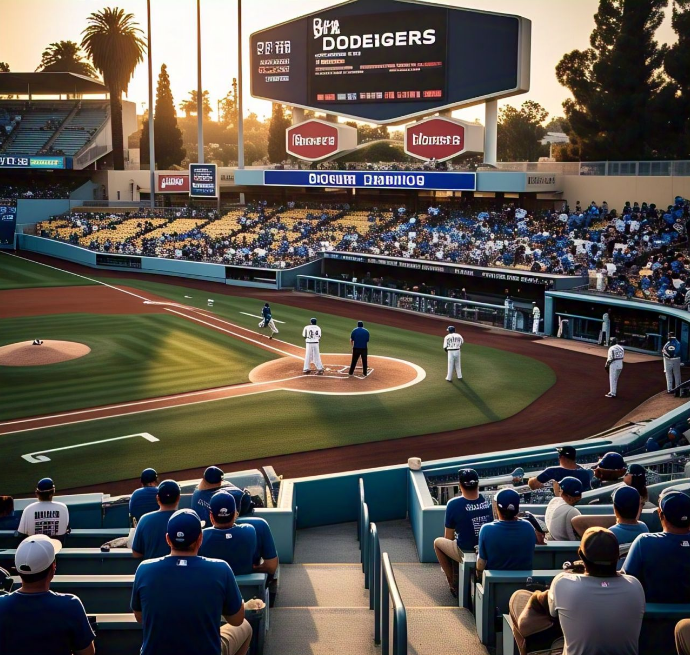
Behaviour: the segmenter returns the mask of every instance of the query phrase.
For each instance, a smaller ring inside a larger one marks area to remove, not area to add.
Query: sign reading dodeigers
[[[190,197],[208,198],[214,198],[218,196],[218,183],[217,168],[216,164],[210,164],[190,163],[189,168],[189,193]]]
[[[13,200],[6,200],[0,199],[0,248],[14,248],[14,238],[16,226],[17,211],[16,202]]]
[[[384,172],[352,171],[311,171],[289,170],[265,170],[264,175],[264,186],[320,187],[345,188],[417,189],[459,191],[476,191],[476,174],[467,172],[404,172],[388,171]]]
[[[0,155],[0,168],[16,168],[39,169],[68,169],[72,168],[72,158],[57,156],[30,156]]]

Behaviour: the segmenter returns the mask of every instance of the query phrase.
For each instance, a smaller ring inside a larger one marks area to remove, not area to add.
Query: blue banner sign
[[[72,169],[72,158],[57,156],[44,156],[6,155],[0,154],[0,168],[48,169]]]
[[[476,191],[476,174],[467,172],[390,171],[331,171],[289,170],[265,170],[264,175],[264,185],[271,186],[317,187],[348,188],[397,189],[413,189],[459,191]]]
[[[5,248],[14,249],[14,238],[16,226],[17,210],[16,204],[14,200],[4,200],[0,199],[0,249]]]
[[[216,164],[208,164],[190,163],[189,168],[190,191],[189,192],[190,197],[209,198],[214,198],[218,196],[218,183],[217,168]]]

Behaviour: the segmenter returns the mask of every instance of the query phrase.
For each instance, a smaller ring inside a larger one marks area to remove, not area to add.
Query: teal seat
[[[106,542],[119,537],[126,537],[129,533],[129,529],[125,527],[121,528],[111,528],[107,529],[103,528],[91,529],[74,529],[62,539],[64,546],[70,548],[98,548]],[[0,533],[0,549],[13,549],[18,545],[19,540],[14,531],[8,530],[2,530]]]
[[[98,548],[65,548],[57,555],[57,572],[61,575],[131,575],[135,573],[138,566],[142,560],[133,558],[130,549],[113,549],[108,552],[103,552]],[[11,549],[0,550],[0,566],[8,569],[14,565],[15,550]]]

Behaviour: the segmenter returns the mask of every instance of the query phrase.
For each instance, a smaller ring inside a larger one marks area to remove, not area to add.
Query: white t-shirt
[[[63,535],[66,533],[69,523],[69,512],[67,506],[63,503],[52,501],[38,501],[26,507],[23,511],[18,529],[19,532],[27,535],[44,534],[51,537]]]
[[[451,350],[459,350],[462,346],[464,342],[463,338],[459,334],[455,333],[448,333],[444,338],[444,349]]]
[[[614,652],[618,655],[638,655],[638,641],[645,608],[645,595],[641,584],[634,576],[624,575],[604,578],[566,573],[561,573],[554,578],[548,593],[549,610],[552,616],[558,616],[565,638],[564,655],[608,655]]]
[[[572,526],[571,519],[581,514],[576,508],[568,504],[560,497],[555,497],[548,503],[545,515],[545,522],[552,541],[577,541],[579,539]]]
[[[321,336],[321,328],[317,325],[310,325],[312,324],[306,326],[303,330],[302,336],[306,339],[306,343],[319,343]]]

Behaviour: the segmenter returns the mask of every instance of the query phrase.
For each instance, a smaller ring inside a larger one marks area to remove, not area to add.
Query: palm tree
[[[104,9],[89,16],[88,20],[89,24],[84,31],[81,46],[90,58],[94,66],[102,75],[110,94],[110,100],[114,169],[124,171],[124,145],[122,121],[122,93],[127,91],[129,82],[137,65],[142,61],[146,46],[144,40],[138,35],[144,33],[138,27],[132,14],[116,7]]]
[[[9,65],[5,62],[0,61],[0,72],[10,72],[10,70]]]
[[[55,43],[51,43],[42,55],[41,63],[36,70],[43,72],[68,72],[91,77],[96,77],[96,72],[92,66],[82,58],[78,44],[72,41],[60,41]]]

